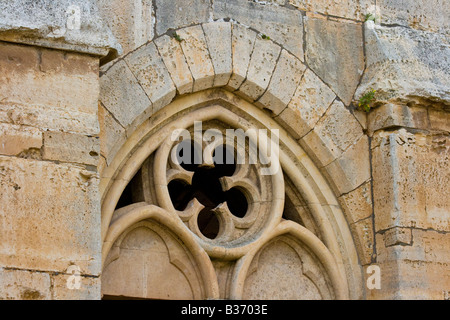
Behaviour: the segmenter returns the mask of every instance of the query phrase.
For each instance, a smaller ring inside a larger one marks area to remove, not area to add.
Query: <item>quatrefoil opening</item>
[[[197,222],[199,230],[205,237],[212,240],[218,237],[220,230],[220,219],[217,213],[218,208],[226,204],[230,212],[237,218],[243,218],[246,216],[249,206],[247,199],[243,192],[238,188],[234,187],[225,191],[221,179],[227,177],[232,177],[236,172],[237,167],[234,155],[229,147],[222,145],[216,148],[213,153],[214,165],[206,165],[198,161],[199,148],[192,142],[186,141],[178,145],[177,154],[179,166],[185,170],[193,173],[191,184],[180,179],[175,179],[170,182],[168,186],[170,196],[175,209],[179,211],[185,210],[189,203],[195,199],[204,207],[198,215]],[[186,150],[186,143],[191,149],[190,157],[184,157],[183,150]]]

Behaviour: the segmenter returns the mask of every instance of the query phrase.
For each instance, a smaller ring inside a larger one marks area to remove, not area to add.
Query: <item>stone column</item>
[[[99,18],[95,1],[77,1],[75,6],[72,1],[33,1],[16,0],[0,2],[0,299],[100,299],[101,247],[99,180],[98,170],[100,149],[98,115],[99,75],[99,60],[120,50],[112,35]]]
[[[450,288],[450,188],[450,98],[448,91],[450,78],[444,57],[448,57],[450,52],[443,35],[399,27],[383,27],[366,23],[365,33],[367,58],[367,68],[357,96],[375,88],[379,106],[368,114],[368,133],[370,137],[374,203],[374,218],[376,255],[375,260],[381,271],[381,289],[369,290],[368,298],[379,299],[446,299]]]

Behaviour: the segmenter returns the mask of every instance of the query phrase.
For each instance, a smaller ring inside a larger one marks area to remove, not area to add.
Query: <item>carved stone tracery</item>
[[[247,163],[221,164],[220,150],[232,155],[236,163],[240,152],[250,154],[251,142],[259,147],[256,137],[250,133],[246,140],[230,139],[226,131],[241,129],[244,133],[261,128],[252,118],[236,109],[214,103],[204,105],[173,117],[154,135],[146,135],[139,148],[133,152],[142,160],[137,161],[137,156],[128,157],[127,164],[136,169],[126,169],[122,175],[130,175],[128,186],[122,190],[122,197],[114,212],[106,235],[103,255],[105,278],[112,278],[111,273],[117,273],[131,263],[122,259],[123,232],[144,220],[161,222],[168,232],[179,237],[185,253],[169,250],[173,246],[166,242],[170,258],[169,263],[180,270],[184,270],[177,261],[188,259],[193,267],[191,274],[200,274],[200,280],[189,281],[192,295],[187,295],[196,299],[213,298],[266,298],[280,288],[272,287],[278,283],[291,284],[279,298],[296,299],[329,299],[347,297],[346,286],[342,280],[342,274],[334,256],[322,242],[323,232],[309,209],[310,205],[304,201],[295,184],[285,177],[284,168],[278,163],[280,169],[271,175],[260,174],[270,161],[258,158],[256,162]],[[174,161],[173,155],[182,156],[180,150],[187,150],[192,147],[194,152],[201,153],[202,162],[193,165]],[[195,139],[195,121],[202,121],[202,140]],[[208,139],[208,133],[212,131],[223,134],[224,140]],[[143,292],[140,298],[171,298]],[[263,275],[267,268],[271,268],[278,280]],[[181,140],[181,132],[184,128],[192,140]],[[117,294],[112,287],[104,286],[104,294]],[[114,188],[114,184],[124,183],[116,179],[111,189],[118,195]],[[144,147],[148,142],[155,146],[149,149]],[[152,272],[142,270],[138,266],[136,272]],[[279,256],[278,251],[291,253]],[[283,151],[279,158],[286,161]],[[180,134],[172,136],[178,130]]]

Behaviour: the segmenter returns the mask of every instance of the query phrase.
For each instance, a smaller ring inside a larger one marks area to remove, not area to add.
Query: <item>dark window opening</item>
[[[215,167],[208,167],[193,163],[183,163],[179,157],[180,165],[186,170],[194,173],[191,186],[181,181],[177,180],[172,181],[168,186],[170,196],[175,208],[181,211],[185,209],[189,202],[195,198],[205,207],[198,216],[198,225],[200,230],[204,236],[210,239],[214,239],[218,236],[220,229],[220,223],[213,210],[221,204],[226,202],[232,214],[240,218],[244,217],[248,210],[248,203],[246,198],[242,191],[237,188],[224,192],[220,182],[220,178],[233,175],[236,170],[235,158],[228,147],[224,146],[219,146],[213,153]],[[191,160],[194,160],[195,154],[195,147],[191,142]],[[177,155],[183,157],[182,150],[178,149]],[[185,160],[190,158],[185,156]],[[188,147],[184,144],[184,148]]]

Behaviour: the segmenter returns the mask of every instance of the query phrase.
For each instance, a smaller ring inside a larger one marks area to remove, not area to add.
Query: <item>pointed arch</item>
[[[219,120],[235,128],[247,129],[254,128],[280,131],[280,162],[284,174],[304,200],[318,231],[317,236],[330,253],[326,265],[334,264],[336,270],[332,274],[339,286],[337,297],[358,299],[364,296],[363,276],[357,250],[345,216],[337,198],[336,191],[352,179],[352,174],[336,161],[332,163],[340,174],[335,178],[322,168],[325,161],[322,155],[331,158],[337,154],[328,142],[335,139],[313,129],[319,120],[307,112],[299,111],[294,100],[302,98],[305,79],[315,77],[302,62],[271,40],[259,39],[257,33],[238,25],[216,21],[205,26],[188,27],[177,31],[183,41],[164,36],[145,45],[116,63],[104,67],[101,103],[105,117],[103,125],[105,162],[100,187],[102,202],[102,240],[106,240],[119,198],[130,181],[142,166],[145,160],[159,148],[174,129],[187,126],[197,120]],[[260,245],[260,241],[246,243],[230,249],[212,245],[207,242],[197,239],[202,248],[211,256],[232,260],[241,258]],[[209,40],[213,36],[207,32],[218,32],[230,29],[230,41],[225,39],[220,45]],[[267,237],[280,223],[281,215],[267,225],[261,237]],[[328,91],[328,99],[317,103],[339,104]],[[274,211],[282,211],[284,197],[274,204]],[[298,141],[299,133],[307,130],[309,138]],[[334,106],[320,106],[320,117]],[[274,184],[284,185],[283,176],[273,179]],[[321,92],[327,88],[325,84],[319,83]],[[357,133],[352,144],[362,138]],[[272,191],[279,192],[280,188],[274,187]]]

